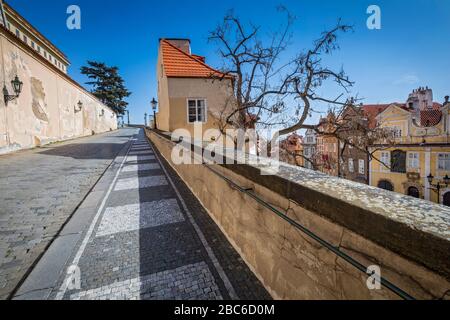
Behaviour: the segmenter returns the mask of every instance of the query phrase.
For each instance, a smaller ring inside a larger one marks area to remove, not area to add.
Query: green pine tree
[[[130,96],[131,93],[125,86],[123,78],[119,75],[119,71],[118,67],[110,67],[103,63],[92,61],[87,61],[88,66],[83,66],[80,72],[93,81],[86,82],[86,84],[92,86],[92,93],[102,102],[118,114],[123,115],[125,112],[128,104],[124,99]]]

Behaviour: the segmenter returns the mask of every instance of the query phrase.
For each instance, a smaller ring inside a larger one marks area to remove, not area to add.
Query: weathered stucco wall
[[[448,255],[450,210],[433,204],[382,191],[377,197],[375,188],[325,176],[319,173],[287,166],[291,180],[297,184],[288,183],[287,190],[292,196],[282,196],[280,190],[284,187],[277,178],[250,172],[251,179],[237,173],[242,166],[236,169],[215,165],[211,167],[244,188],[252,188],[254,193],[296,221],[366,266],[377,265],[381,267],[381,275],[417,299],[449,299]],[[165,158],[175,169],[207,209],[212,217],[247,263],[275,298],[282,299],[398,299],[399,297],[386,289],[369,290],[366,284],[368,276],[355,268],[310,238],[247,195],[240,192],[203,165],[173,165],[171,158],[174,143],[156,133],[148,131],[149,138]],[[414,257],[406,250],[395,253],[391,247],[402,251],[401,246],[413,248]],[[354,223],[360,227],[349,227]],[[434,267],[443,272],[435,272]],[[418,213],[422,211],[422,219]]]
[[[189,98],[197,98],[206,100],[207,110],[207,122],[203,124],[202,130],[214,129],[224,124],[226,117],[230,114],[233,107],[233,100],[232,88],[230,84],[230,80],[185,78],[170,78],[162,77],[159,84],[160,88],[159,92],[160,108],[157,116],[159,129],[165,131],[173,132],[179,129],[186,129],[193,137],[194,133],[194,124],[188,122],[188,112],[187,103]]]
[[[9,93],[12,94],[11,80],[17,75],[24,84],[19,98],[6,104],[0,98],[0,154],[34,147],[50,143],[117,129],[117,119],[115,113],[96,99],[72,80],[68,79],[64,74],[42,60],[43,58],[2,29],[0,29],[1,61],[0,79],[2,84],[6,83]],[[75,112],[75,108],[80,100],[83,104],[82,112]],[[104,116],[100,115],[104,109]]]

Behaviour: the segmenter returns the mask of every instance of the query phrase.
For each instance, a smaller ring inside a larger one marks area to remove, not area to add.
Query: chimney
[[[190,40],[188,39],[164,39],[168,42],[179,49],[188,54],[191,55]]]

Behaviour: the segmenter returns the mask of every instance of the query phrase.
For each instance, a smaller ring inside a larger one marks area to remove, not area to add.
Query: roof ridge
[[[192,54],[188,54],[171,43],[165,39],[162,39],[162,41],[189,58],[207,68],[213,71],[213,74],[216,73],[222,74],[225,77],[230,75],[228,75],[208,65],[200,60],[195,58]]]

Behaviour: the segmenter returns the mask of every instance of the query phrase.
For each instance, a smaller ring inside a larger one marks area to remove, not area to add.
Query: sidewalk
[[[20,283],[49,245],[75,210],[119,153],[129,141],[137,129],[124,129],[119,131],[87,137],[43,147],[0,156],[0,299],[6,299]]]
[[[270,296],[239,256],[188,188],[149,144],[141,129],[129,150],[115,160],[114,164],[81,206],[55,243],[51,247],[17,294],[16,299],[100,299],[104,300],[125,299],[207,299],[211,300],[234,299],[270,299]]]

